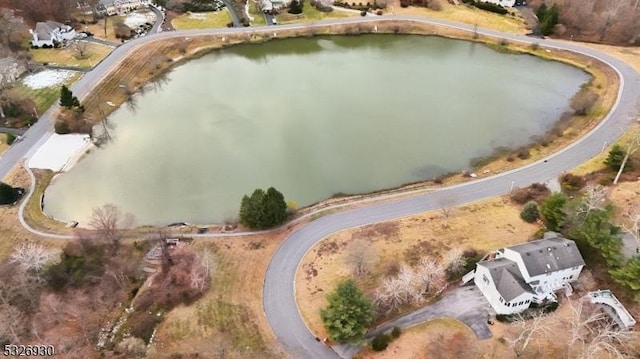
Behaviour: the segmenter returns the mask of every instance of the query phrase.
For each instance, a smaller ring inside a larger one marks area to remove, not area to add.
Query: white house
[[[266,13],[270,13],[275,10],[280,10],[287,7],[291,2],[293,0],[260,0],[260,6],[262,11]]]
[[[103,14],[109,16],[120,15],[128,13],[132,11],[149,5],[149,0],[99,0],[98,11]]]
[[[45,45],[50,46],[54,46],[54,42],[62,42],[66,40],[70,40],[76,37],[76,32],[71,26],[53,21],[48,21],[44,22],[38,22],[36,25],[35,30],[30,30],[32,37],[31,44],[35,47],[41,47]]]
[[[577,279],[585,263],[574,241],[563,238],[554,233],[548,233],[545,238],[497,250],[478,262],[473,276],[474,282],[498,314],[513,314],[527,309],[532,302],[540,303],[546,300],[556,300],[555,292],[563,288],[570,289],[570,283]]]
[[[480,0],[486,2],[500,5],[504,7],[511,7],[515,6],[516,2],[516,0]]]

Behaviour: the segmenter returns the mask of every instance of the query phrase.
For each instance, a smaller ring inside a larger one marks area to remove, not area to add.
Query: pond
[[[590,75],[570,66],[529,56],[500,53],[480,44],[434,37],[383,35],[278,40],[258,45],[244,45],[217,51],[176,68],[150,90],[136,96],[133,106],[123,106],[110,117],[112,142],[93,151],[67,173],[58,177],[46,191],[45,212],[59,219],[84,221],[93,208],[109,202],[136,216],[138,224],[165,224],[173,222],[212,223],[236,217],[241,197],[257,188],[275,187],[300,207],[339,193],[361,193],[433,178],[439,175],[468,168],[471,159],[491,154],[497,147],[526,145],[533,136],[544,134],[568,107],[570,99]]]

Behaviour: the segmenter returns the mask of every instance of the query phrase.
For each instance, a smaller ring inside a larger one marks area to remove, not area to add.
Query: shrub
[[[11,204],[16,202],[19,198],[21,194],[20,189],[11,186],[3,182],[0,182],[0,204]]]
[[[391,332],[391,337],[395,339],[399,338],[402,332],[400,327],[396,326],[394,326]]]
[[[383,11],[381,10],[379,10],[375,13],[379,16],[383,15]]]
[[[543,313],[547,314],[553,312],[557,309],[559,305],[558,302],[552,302],[547,305],[544,306],[542,310],[543,310]]]
[[[605,159],[604,164],[612,169],[617,171],[621,167],[623,159],[624,159],[625,153],[624,149],[619,144],[615,144],[610,150],[607,158]]]
[[[515,321],[515,317],[511,315],[499,314],[496,315],[496,320],[500,322],[510,323],[514,321]]]
[[[152,336],[156,326],[162,321],[161,317],[156,315],[156,313],[150,313],[146,312],[134,312],[127,322],[130,328],[130,331],[133,336],[142,339],[148,345]]]
[[[508,13],[508,10],[503,7],[500,5],[486,2],[478,1],[477,2],[473,2],[473,5],[479,9],[499,14],[504,15]]]
[[[288,13],[293,14],[301,14],[303,11],[303,4],[302,0],[292,0],[289,6]]]
[[[362,10],[360,14],[362,17],[366,16],[367,12],[366,14],[366,11],[363,10],[363,12]]]
[[[550,193],[546,185],[539,183],[535,183],[526,188],[518,188],[513,190],[510,197],[516,203],[520,204],[524,204],[531,200],[540,201]]]
[[[524,160],[530,158],[530,153],[528,148],[523,147],[517,150],[517,157]]]
[[[390,339],[388,335],[382,333],[377,335],[376,335],[372,341],[371,344],[372,349],[377,352],[384,351],[388,346]]]
[[[7,144],[9,145],[13,144],[16,138],[16,136],[11,133],[7,133],[6,136]]]
[[[524,221],[529,223],[533,223],[537,221],[539,217],[539,213],[537,203],[533,201],[530,201],[525,204],[520,214],[520,216]]]
[[[60,134],[66,134],[70,133],[70,129],[69,124],[65,121],[57,121],[54,127],[55,133]]]
[[[581,176],[576,175],[568,173],[561,177],[561,185],[564,190],[571,192],[576,191],[580,189],[585,186],[586,182]]]
[[[409,5],[409,4],[408,0],[401,0],[400,2],[400,6],[403,8],[407,8]]]

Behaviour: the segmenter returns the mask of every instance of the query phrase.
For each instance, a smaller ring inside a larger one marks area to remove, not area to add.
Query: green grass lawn
[[[249,15],[254,19],[250,22],[252,26],[262,26],[266,25],[266,20],[264,14],[260,9],[258,4],[257,1],[253,0],[249,0]]]
[[[81,46],[86,46],[84,50],[84,57],[79,57],[77,51],[70,46],[64,48],[42,49],[31,49],[30,52],[33,56],[33,60],[40,63],[47,63],[52,65],[71,66],[85,68],[91,68],[98,64],[103,59],[112,51],[111,47],[95,43],[83,42]]]
[[[222,28],[226,27],[228,23],[232,22],[232,20],[229,12],[226,8],[220,11],[201,13],[187,13],[173,19],[171,23],[173,27],[177,30],[199,29],[206,28]]]
[[[318,10],[314,7],[307,3],[305,3],[302,14],[294,15],[290,14],[285,11],[280,14],[276,16],[277,21],[282,24],[293,23],[307,22],[312,21],[317,21],[326,19],[341,18],[349,17],[358,16],[358,14],[349,12],[338,11],[334,11],[327,13],[322,12]]]
[[[11,93],[12,97],[27,98],[33,100],[39,116],[58,100],[60,92],[60,86],[49,87],[41,89],[32,89],[25,85],[21,84],[17,84],[8,90]],[[75,82],[81,76],[77,73],[63,83],[68,86]]]

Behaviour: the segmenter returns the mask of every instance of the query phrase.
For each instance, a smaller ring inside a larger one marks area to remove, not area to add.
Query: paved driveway
[[[446,317],[452,317],[461,321],[471,328],[471,329],[479,339],[489,339],[492,335],[487,324],[488,317],[494,313],[488,302],[476,286],[471,284],[463,287],[458,287],[444,293],[440,300],[408,314],[386,323],[374,329],[367,334],[367,339],[371,339],[380,333],[390,331],[395,326],[402,328],[408,328],[434,319]],[[361,346],[341,344],[334,346],[334,350],[343,358],[351,358],[360,350]]]

